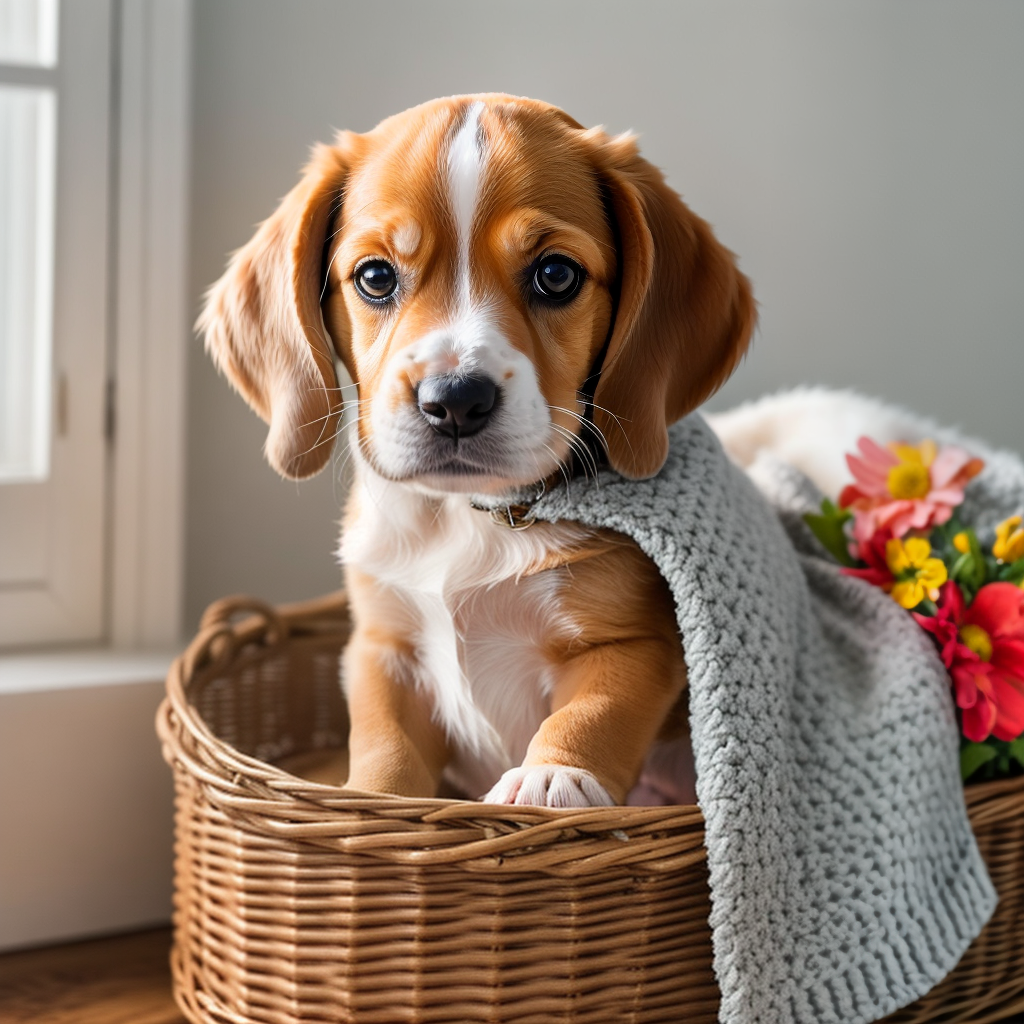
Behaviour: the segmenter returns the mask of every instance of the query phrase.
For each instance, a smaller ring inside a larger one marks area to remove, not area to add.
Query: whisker
[[[326,293],[329,282],[329,277],[332,266],[340,251],[338,248],[332,255],[324,274],[324,280],[322,289],[319,297],[319,301],[322,302]]]
[[[309,390],[339,391],[343,392],[347,389],[353,387],[358,387],[358,382],[353,382],[350,384],[340,385],[339,387],[331,388],[324,386],[323,387],[315,386],[308,389]]]
[[[343,409],[339,409],[301,425],[297,429],[302,429],[306,426],[312,426],[323,419],[323,423],[320,433],[316,442],[298,456],[300,458],[308,454],[324,444],[332,444],[339,436],[344,426]],[[324,437],[324,432],[332,415],[339,416],[337,428],[328,437]],[[361,411],[357,411],[357,423],[362,415]],[[362,403],[358,400],[354,402],[357,407]]]
[[[593,457],[592,453],[575,438],[571,435],[563,433],[569,443],[570,449],[578,458],[580,467],[582,468],[584,479],[597,479],[598,471],[598,467],[596,462]]]
[[[310,420],[298,425],[295,429],[300,430],[315,424],[336,415],[341,417],[348,408],[353,407],[357,409],[363,404],[367,404],[367,400],[355,398],[344,401],[342,408],[337,409],[322,416]],[[325,390],[334,390],[332,389],[322,389]]]
[[[552,422],[551,427],[568,440],[571,449],[578,455],[583,466],[585,477],[589,478],[588,466],[592,470],[595,480],[599,473],[599,467],[596,456],[581,438],[559,424]]]
[[[630,418],[626,417],[621,417],[615,414],[605,407],[598,405],[589,399],[585,399],[585,403],[594,409],[606,413],[619,427],[624,433],[623,422],[628,423],[632,422]]]
[[[615,422],[630,422],[632,421],[628,418],[621,417],[604,407],[597,404],[590,399],[584,399],[585,404],[589,405],[593,408],[604,412],[610,416]]]
[[[300,453],[296,458],[301,458],[311,453],[321,446],[325,444],[333,443],[336,437],[336,433],[332,433],[329,437],[323,437],[321,430],[321,435],[316,442],[304,451]]]
[[[635,454],[628,434],[622,424],[632,422],[629,418],[620,417],[604,407],[599,405],[588,399],[587,402],[593,409],[601,411],[610,417],[620,431],[626,443],[632,457],[635,463]],[[602,443],[603,443],[607,452],[608,447],[606,438],[601,434]],[[601,433],[595,424],[591,423],[591,425],[596,432]]]
[[[547,444],[542,442],[542,445],[556,463],[557,467],[565,482],[567,489],[570,487],[570,478],[567,470],[560,459],[558,459],[553,449]],[[535,454],[534,458],[540,472],[542,468],[540,465],[539,458]]]
[[[548,408],[555,411],[560,411],[572,417],[588,430],[594,433],[607,451],[607,440],[604,434],[596,424],[579,413],[562,407],[549,405]]]
[[[333,416],[339,417],[339,429],[345,413],[351,407],[359,408],[361,402],[354,401],[345,404],[342,408],[336,409],[322,416],[309,420],[297,425],[296,430],[301,430],[321,422],[328,420]]]
[[[336,410],[321,418],[323,421],[316,443],[299,457],[303,456],[310,453],[324,443],[328,443],[333,444],[336,435],[336,431],[332,431],[329,437],[325,438],[324,433],[327,429],[328,423],[332,415],[340,415],[342,410]],[[313,421],[310,425],[314,425],[318,421]]]
[[[593,461],[591,455],[579,438],[570,431],[558,424],[551,423],[551,427],[562,437],[565,438],[568,443],[570,450],[580,457],[581,462],[584,464],[584,471],[586,472],[589,463]]]
[[[336,416],[340,417],[342,414],[342,409],[336,409],[324,415],[299,424],[295,429],[300,430],[313,426],[318,423],[329,420],[332,416]]]

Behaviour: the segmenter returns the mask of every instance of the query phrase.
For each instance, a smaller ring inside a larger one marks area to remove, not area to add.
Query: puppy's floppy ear
[[[650,477],[662,467],[668,452],[667,426],[692,410],[724,383],[747,348],[757,315],[748,280],[736,267],[733,256],[714,237],[708,224],[690,211],[665,182],[662,173],[639,156],[633,136],[610,137],[598,128],[581,133],[609,198],[619,237],[620,289],[617,312],[595,396],[594,420],[605,436],[610,464],[627,478]]]
[[[336,146],[317,146],[300,182],[289,192],[273,215],[261,225],[252,240],[234,254],[224,275],[210,290],[196,326],[205,336],[206,348],[221,371],[270,427],[264,449],[268,461],[281,475],[296,479],[311,476],[321,469],[330,456],[342,406],[329,338],[321,315],[322,257],[329,224],[337,211],[350,157],[349,139],[342,134]]]

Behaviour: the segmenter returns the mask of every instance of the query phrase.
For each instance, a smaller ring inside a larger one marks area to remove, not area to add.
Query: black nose
[[[497,387],[488,377],[473,375],[438,375],[425,378],[419,385],[417,392],[418,405],[424,417],[436,431],[456,439],[477,433],[485,426],[495,407],[497,399]]]

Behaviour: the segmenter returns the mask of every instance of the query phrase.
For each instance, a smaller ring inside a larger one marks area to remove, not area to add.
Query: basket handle
[[[200,621],[200,634],[208,629],[230,627],[233,620],[244,615],[257,615],[266,621],[269,632],[277,639],[283,639],[287,633],[285,621],[274,607],[265,601],[245,595],[232,595],[213,602],[205,610]]]

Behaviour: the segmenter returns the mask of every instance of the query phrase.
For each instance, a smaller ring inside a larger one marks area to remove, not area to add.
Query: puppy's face
[[[652,475],[667,457],[667,425],[696,406],[726,378],[746,348],[756,315],[748,283],[706,225],[667,187],[660,173],[639,156],[633,138],[584,129],[562,112],[545,104],[497,94],[437,100],[389,119],[367,134],[340,133],[334,145],[318,147],[302,179],[211,290],[200,324],[214,360],[270,426],[265,452],[272,465],[288,477],[309,476],[327,462],[342,410],[332,359],[339,355],[357,386],[359,452],[376,473],[435,491],[499,492],[546,478],[577,449],[588,418],[613,467],[631,478]]]
[[[381,475],[443,491],[497,492],[545,478],[569,457],[585,410],[579,392],[603,345],[611,322],[616,262],[614,236],[596,170],[572,127],[547,109],[515,102],[475,100],[440,104],[393,119],[363,138],[349,175],[330,248],[324,311],[326,325],[359,387],[358,441],[362,455]]]

